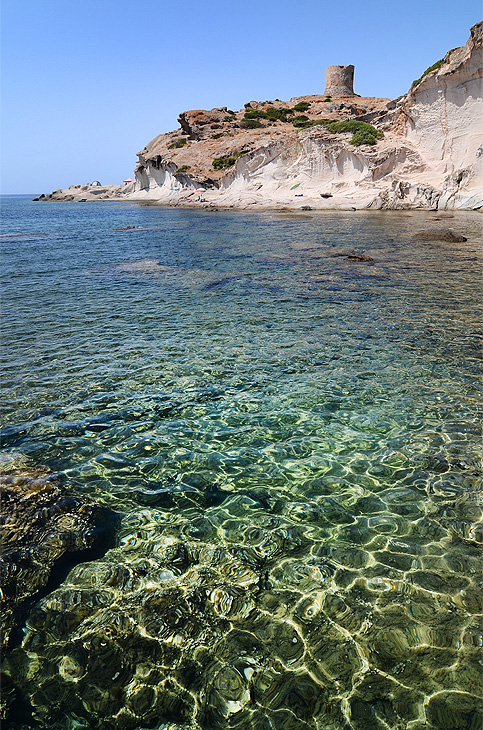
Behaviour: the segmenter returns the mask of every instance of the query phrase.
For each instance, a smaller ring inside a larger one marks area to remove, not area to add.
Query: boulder
[[[451,229],[438,229],[430,229],[414,234],[414,238],[425,241],[441,241],[455,243],[463,242],[467,241],[467,238],[461,235],[457,235]]]
[[[117,522],[115,513],[84,498],[76,495],[63,483],[61,477],[44,469],[16,468],[0,475],[0,491],[2,510],[0,523],[2,527],[0,543],[1,548],[0,571],[2,590],[2,627],[3,641],[7,643],[14,627],[22,617],[23,611],[33,597],[39,596],[59,585],[66,571],[75,564],[101,554],[108,546]]]

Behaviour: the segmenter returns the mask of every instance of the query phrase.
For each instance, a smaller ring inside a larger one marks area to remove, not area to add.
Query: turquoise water
[[[443,223],[427,222],[432,213],[338,213],[309,214],[205,212],[118,204],[33,203],[26,199],[3,199],[2,444],[8,459],[64,473],[73,489],[123,514],[116,545],[101,560],[75,566],[63,584],[34,607],[7,669],[32,710],[16,727],[281,730],[479,729],[481,662],[478,616],[482,611],[479,559],[481,540],[480,430],[480,217],[462,213]],[[433,226],[451,226],[469,240],[459,244],[419,242],[412,234]],[[374,261],[352,261],[338,254],[350,248]]]

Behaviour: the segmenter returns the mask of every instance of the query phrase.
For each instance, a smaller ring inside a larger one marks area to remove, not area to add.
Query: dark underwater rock
[[[75,563],[101,555],[107,548],[117,520],[115,514],[104,508],[71,493],[59,476],[42,469],[13,469],[0,475],[1,517],[1,547],[0,570],[2,590],[2,626],[3,642],[7,644],[11,633],[29,600],[41,592],[52,590],[61,583],[64,575]]]
[[[368,262],[372,262],[374,259],[371,257],[366,255],[360,254],[353,254],[345,257],[347,261],[348,260],[353,261]]]
[[[352,248],[347,248],[335,252],[330,255],[334,258],[344,258],[345,260],[367,262],[371,262],[375,259],[367,255],[365,255],[362,251]]]
[[[455,243],[463,242],[467,241],[467,238],[463,236],[455,234],[451,229],[440,229],[436,228],[434,229],[430,229],[413,234],[416,239],[426,241],[441,241]]]
[[[356,249],[352,248],[347,248],[331,253],[332,257],[346,257],[350,255],[356,255],[357,253]]]
[[[433,724],[431,725],[439,730],[448,730],[451,728],[458,728],[472,730],[482,726],[483,714],[481,707],[481,703],[478,697],[468,693],[453,691],[445,691],[437,694],[430,698],[427,709],[428,720]]]

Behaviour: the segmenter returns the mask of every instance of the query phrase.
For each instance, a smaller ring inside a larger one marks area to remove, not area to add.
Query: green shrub
[[[213,135],[212,134],[212,139],[218,139],[222,137],[223,135],[223,133],[218,133]]]
[[[355,146],[359,146],[365,144],[371,145],[375,145],[377,141],[377,136],[371,132],[366,130],[357,130],[353,135],[349,143]]]
[[[294,126],[301,128],[301,129],[320,125],[325,126],[329,132],[334,134],[338,133],[351,132],[353,133],[350,143],[356,146],[367,144],[373,145],[384,136],[382,131],[377,129],[368,123],[356,120],[340,121],[325,119],[311,121],[304,118],[308,121],[303,121],[299,116],[294,121]],[[298,119],[302,120],[299,122],[295,121]]]
[[[223,119],[224,122],[229,122],[233,121],[234,117],[234,115],[230,116],[231,115],[226,115]]]
[[[185,165],[180,167],[176,170],[175,176],[176,175],[185,173],[192,168],[188,165]]]
[[[367,144],[373,145],[384,136],[382,131],[377,129],[368,123],[356,120],[342,121],[340,122],[328,120],[321,120],[329,132],[336,133],[352,132],[353,136],[350,143],[356,146]]]
[[[426,75],[435,70],[443,65],[445,59],[441,59],[425,70],[419,79],[413,81],[411,87],[411,89],[418,85]]]
[[[169,149],[181,148],[187,144],[187,140],[182,138],[177,140],[168,146],[168,150]]]
[[[302,115],[295,116],[292,120],[293,127],[294,126],[300,128],[305,128],[303,127],[311,126],[311,122],[309,120],[307,116],[302,114]]]
[[[245,112],[244,119],[259,119],[261,118],[266,119],[267,115],[265,111],[257,109],[247,109]]]
[[[324,102],[331,102],[332,100],[333,99],[329,96],[327,96],[324,100]]]
[[[283,122],[287,122],[288,121],[287,117],[293,117],[293,109],[289,108],[281,108],[269,107],[266,111],[267,118],[271,121],[275,121],[279,120]]]
[[[214,170],[222,170],[230,167],[234,165],[237,159],[245,153],[235,153],[234,155],[228,156],[219,157],[214,159],[212,165]]]
[[[311,103],[302,101],[302,102],[297,103],[293,108],[294,111],[299,112],[304,112],[308,110],[310,106],[310,104]]]
[[[270,121],[275,121],[279,120],[285,122],[287,121],[287,117],[293,116],[294,110],[290,108],[280,108],[270,107],[265,110],[257,109],[247,109],[242,121],[266,119]],[[299,111],[305,111],[305,106],[304,109],[300,109]]]
[[[228,116],[229,115],[230,115],[234,116],[235,114],[235,112],[233,110],[229,109],[227,111]]]
[[[257,119],[255,119],[247,118],[246,117],[241,121],[240,126],[244,128],[249,129],[259,128],[265,126]]]

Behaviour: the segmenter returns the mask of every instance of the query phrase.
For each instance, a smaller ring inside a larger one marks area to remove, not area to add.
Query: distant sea
[[[123,516],[115,544],[102,559],[76,564],[59,587],[36,603],[5,666],[18,698],[11,728],[119,728],[276,730],[477,729],[480,725],[481,673],[477,615],[481,613],[480,359],[481,349],[479,222],[477,214],[459,214],[445,222],[429,223],[430,212],[359,212],[289,213],[208,212],[121,203],[34,203],[31,196],[2,197],[2,447],[4,462],[62,473],[72,491],[111,508]],[[413,233],[437,225],[449,225],[469,238],[466,243],[420,242]]]

